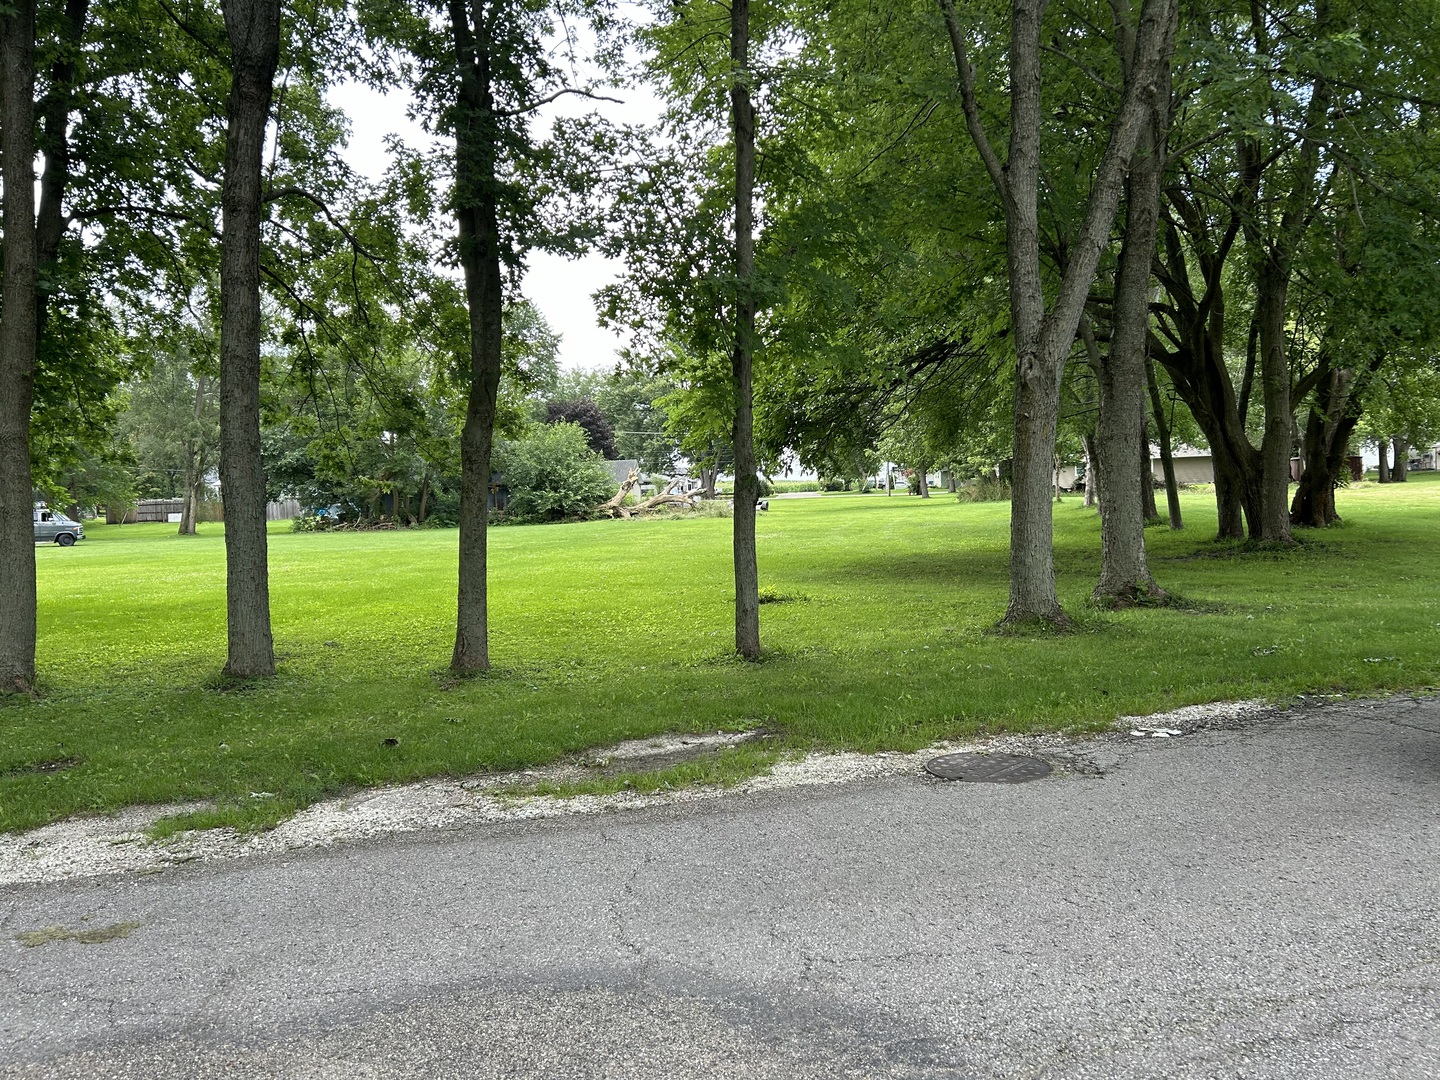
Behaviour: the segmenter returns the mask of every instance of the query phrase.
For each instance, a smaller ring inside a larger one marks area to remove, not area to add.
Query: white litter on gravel
[[[386,835],[696,802],[758,792],[851,782],[919,772],[930,757],[960,749],[1013,753],[1073,753],[1084,748],[1085,741],[1061,735],[1003,736],[963,744],[943,743],[912,753],[816,753],[777,762],[771,771],[728,788],[702,786],[646,793],[633,792],[565,797],[519,794],[505,789],[539,781],[561,782],[594,775],[593,766],[642,761],[694,749],[715,750],[756,738],[756,733],[715,733],[634,740],[543,769],[460,779],[437,779],[364,791],[315,803],[268,832],[243,834],[228,828],[182,832],[158,841],[147,838],[146,831],[158,819],[205,808],[206,804],[133,807],[105,817],[77,817],[18,834],[0,835],[0,885],[50,882],[111,874],[160,872],[171,866],[195,861],[214,862],[300,849],[317,849]],[[1114,726],[1127,731],[1144,719],[1150,729],[1165,727],[1184,731],[1251,718],[1271,708],[1261,700],[1188,707],[1149,717],[1121,717]]]

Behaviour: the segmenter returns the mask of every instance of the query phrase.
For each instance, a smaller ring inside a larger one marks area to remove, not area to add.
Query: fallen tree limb
[[[633,490],[639,482],[639,476],[635,470],[631,469],[615,495],[597,508],[597,511],[618,518],[628,518],[632,516],[630,509],[622,505],[624,500]]]

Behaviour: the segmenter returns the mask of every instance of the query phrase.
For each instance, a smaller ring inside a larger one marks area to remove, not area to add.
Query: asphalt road
[[[145,875],[0,889],[0,1077],[675,1077],[1440,1078],[1440,699],[1326,706],[1172,740],[1102,739],[1047,779],[1016,786],[961,784],[916,777],[753,795],[679,807],[441,833]],[[51,926],[94,930],[135,921],[140,926],[105,943],[22,945],[15,935]]]

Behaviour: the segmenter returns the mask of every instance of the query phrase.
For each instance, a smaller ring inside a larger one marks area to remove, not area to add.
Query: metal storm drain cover
[[[955,753],[938,757],[925,764],[926,771],[941,779],[980,783],[1016,784],[1044,778],[1052,773],[1052,766],[1045,760],[1030,756],[1006,754]]]

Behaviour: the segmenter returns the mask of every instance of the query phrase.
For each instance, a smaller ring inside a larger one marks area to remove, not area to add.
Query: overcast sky
[[[535,251],[528,256],[523,294],[536,305],[552,328],[561,334],[559,361],[562,368],[614,367],[624,340],[597,325],[592,293],[617,278],[620,264],[597,255],[572,260]],[[427,146],[430,137],[405,115],[411,96],[403,89],[384,94],[354,83],[331,90],[329,100],[349,114],[352,130],[346,157],[352,166],[367,177],[378,178],[389,165],[384,139],[394,133],[415,148]],[[604,107],[612,119],[641,122],[654,118],[659,109],[655,99],[642,91],[609,91],[626,103]],[[594,106],[580,98],[567,98],[552,107],[576,114]]]

